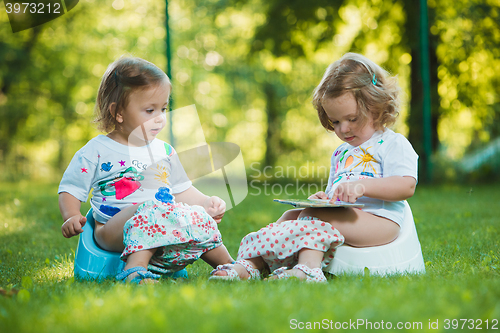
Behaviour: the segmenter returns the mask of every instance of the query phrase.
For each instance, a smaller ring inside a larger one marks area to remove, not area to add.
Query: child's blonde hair
[[[162,83],[166,83],[171,91],[171,84],[167,75],[159,68],[155,65],[143,59],[135,57],[123,57],[110,64],[107,69],[102,78],[97,97],[95,109],[96,117],[95,121],[98,125],[98,129],[107,133],[112,132],[115,128],[115,118],[118,111],[124,109],[128,104],[131,93],[138,90],[145,89],[151,86],[158,85]],[[116,103],[113,115],[110,110],[112,103]]]
[[[391,77],[389,73],[373,62],[360,54],[354,53],[347,53],[329,66],[326,71],[320,83],[315,89],[313,97],[313,104],[317,111],[321,123],[323,127],[330,131],[334,131],[333,125],[329,119],[322,105],[324,99],[329,98],[336,98],[346,93],[351,93],[357,102],[358,116],[361,125],[364,125],[368,119],[368,112],[372,115],[374,128],[380,130],[387,126],[390,126],[394,124],[399,113],[399,95],[400,89],[398,85],[396,77]]]

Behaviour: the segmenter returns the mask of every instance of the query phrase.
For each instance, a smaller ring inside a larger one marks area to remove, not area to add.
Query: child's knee
[[[303,210],[304,209],[292,209],[294,210],[289,210],[283,213],[283,214],[280,219],[280,220],[284,221],[289,220],[296,220],[299,216]]]
[[[300,211],[297,217],[297,218],[302,217],[308,217],[315,216],[315,212],[310,208],[305,208]]]

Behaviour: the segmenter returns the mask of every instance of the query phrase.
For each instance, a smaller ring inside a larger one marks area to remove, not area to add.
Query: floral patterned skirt
[[[273,223],[255,232],[253,232],[244,237],[240,245],[238,255],[238,259],[246,259],[260,257],[266,262],[271,272],[282,267],[286,267],[291,268],[297,264],[299,251],[306,248],[324,252],[322,263],[322,268],[326,268],[333,258],[336,248],[344,243],[344,236],[330,224],[312,217],[303,217],[297,220],[291,220],[278,223]]]
[[[124,242],[125,248],[121,256],[122,260],[126,261],[128,256],[135,252],[148,249],[158,249],[149,262],[149,270],[164,274],[178,271],[197,260],[206,252],[222,245],[222,238],[216,223],[201,206],[191,206],[181,203],[165,203],[155,200],[145,202],[139,206],[134,216],[124,224]]]

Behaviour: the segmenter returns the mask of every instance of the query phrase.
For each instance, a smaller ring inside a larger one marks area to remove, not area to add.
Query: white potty
[[[358,248],[345,245],[340,246],[336,251],[335,256],[331,263],[326,267],[325,271],[335,275],[348,274],[364,274],[367,267],[371,275],[382,275],[416,273],[425,273],[425,266],[411,210],[406,200],[405,207],[404,218],[398,238],[392,242],[388,244],[380,246]]]

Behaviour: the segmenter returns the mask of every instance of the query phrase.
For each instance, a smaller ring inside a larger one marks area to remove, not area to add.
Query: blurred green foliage
[[[310,103],[312,91],[320,80],[327,65],[347,51],[363,53],[398,76],[405,95],[402,111],[395,130],[406,135],[421,125],[407,115],[420,112],[410,101],[414,93],[411,84],[414,42],[416,37],[407,25],[416,14],[410,5],[411,1],[353,0],[336,1],[232,0],[216,1],[174,0],[168,2],[173,54],[172,59],[173,109],[195,103],[207,141],[229,141],[240,145],[247,166],[279,166],[328,165],[331,152],[340,143],[337,138],[323,130]],[[108,64],[125,53],[142,57],[166,69],[165,42],[165,1],[82,0],[73,10],[55,20],[35,28],[14,34],[10,29],[4,5],[0,4],[0,169],[0,179],[32,178],[57,180],[75,152],[97,133],[92,122],[95,96],[100,79]],[[498,136],[500,44],[499,3],[493,0],[430,1],[429,5],[431,37],[438,42],[434,59],[439,97],[434,108],[437,123],[434,129],[440,145],[436,147],[436,159],[459,159],[466,152],[481,146]]]
[[[455,158],[460,157],[468,149],[473,150],[500,136],[500,97],[498,87],[500,87],[500,23],[500,5],[499,1],[479,0],[461,0],[452,2],[434,1],[430,2],[436,11],[436,19],[431,28],[431,33],[439,36],[441,42],[437,49],[437,55],[440,63],[438,68],[440,104],[440,113],[439,136],[446,149],[448,155]]]

